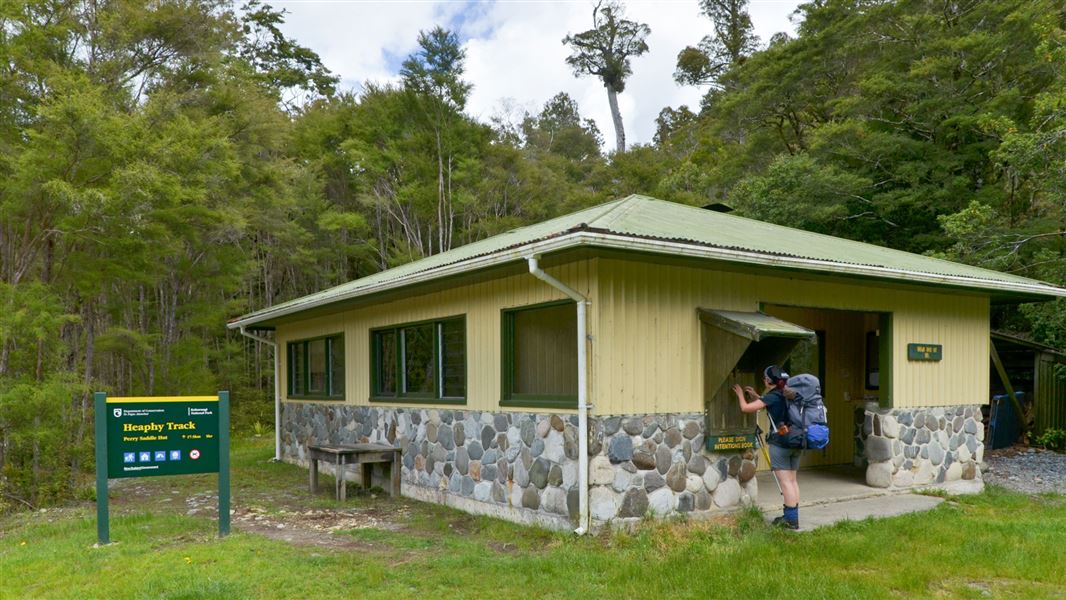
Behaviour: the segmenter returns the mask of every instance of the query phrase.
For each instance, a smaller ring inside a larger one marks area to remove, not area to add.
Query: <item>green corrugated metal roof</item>
[[[639,196],[631,196],[618,202],[614,208],[588,225],[616,233],[656,239],[690,241],[717,247],[757,252],[767,254],[943,275],[988,279],[1006,282],[1035,283],[1030,279],[860,242],[791,228],[742,217]]]
[[[403,285],[406,279],[433,277],[433,271],[479,258],[519,251],[525,246],[581,231],[629,238],[637,242],[667,241],[702,247],[751,253],[765,257],[781,257],[809,261],[803,268],[840,274],[839,264],[870,268],[877,277],[907,281],[908,274],[944,276],[955,279],[950,285],[987,289],[988,281],[1005,286],[1026,286],[1025,292],[1031,296],[1066,296],[1066,290],[1026,278],[864,243],[796,229],[638,195],[624,198],[504,233],[240,317],[231,322],[231,326],[246,325],[355,297],[389,286]],[[734,262],[756,262],[754,258],[733,255]],[[596,241],[574,241],[574,245],[584,244],[595,246]],[[878,269],[889,269],[900,273],[887,273]]]
[[[749,312],[700,309],[700,317],[706,322],[756,342],[768,337],[779,337],[809,339],[816,339],[816,332],[761,312]]]

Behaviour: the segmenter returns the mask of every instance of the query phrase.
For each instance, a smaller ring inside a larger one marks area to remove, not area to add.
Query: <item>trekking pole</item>
[[[760,445],[763,451],[764,456],[779,490],[780,495],[783,497],[783,490],[777,477],[776,472],[773,470],[767,446],[768,442],[766,440],[760,427],[756,424],[756,434],[760,441]],[[768,418],[772,428],[773,426],[772,418],[770,418],[768,412]]]

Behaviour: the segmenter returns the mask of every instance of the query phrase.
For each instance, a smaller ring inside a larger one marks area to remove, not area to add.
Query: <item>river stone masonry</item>
[[[578,508],[578,436],[576,415],[292,403],[283,403],[282,448],[284,459],[306,466],[308,444],[375,442],[401,447],[403,494],[515,520],[561,528],[576,523]],[[592,524],[623,523],[651,516],[710,513],[753,503],[757,495],[757,455],[751,450],[738,454],[710,454],[704,451],[704,417],[702,413],[591,417],[589,421],[589,499]]]
[[[984,452],[984,430],[980,405],[926,408],[866,410],[863,424],[864,454],[867,461],[866,481],[868,485],[881,488],[901,488],[930,485],[960,480],[982,480],[981,468]]]

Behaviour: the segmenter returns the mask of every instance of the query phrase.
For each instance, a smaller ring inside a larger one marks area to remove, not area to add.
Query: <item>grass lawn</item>
[[[112,545],[95,549],[95,512],[92,504],[0,517],[0,598],[428,598],[479,597],[539,598],[660,597],[800,598],[915,597],[976,598],[986,597],[1061,598],[1066,594],[1066,496],[1029,497],[993,488],[978,496],[953,498],[930,512],[880,520],[844,523],[800,535],[770,529],[753,513],[711,522],[649,523],[634,534],[615,533],[581,538],[469,515],[434,505],[359,495],[342,505],[331,500],[328,476],[318,497],[306,494],[306,471],[290,465],[269,463],[271,439],[237,440],[233,457],[234,534],[219,541],[209,495],[215,484],[212,476],[158,477],[112,482]]]

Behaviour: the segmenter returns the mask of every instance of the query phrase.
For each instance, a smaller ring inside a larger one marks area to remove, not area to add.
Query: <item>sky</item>
[[[583,116],[595,120],[609,147],[613,147],[614,134],[606,92],[601,82],[591,77],[575,78],[565,62],[570,50],[560,42],[567,35],[592,28],[592,0],[539,0],[482,2],[460,1],[445,2],[390,0],[267,0],[270,5],[287,11],[283,33],[318,53],[326,67],[341,78],[341,89],[361,90],[363,83],[396,81],[401,62],[417,48],[417,32],[439,25],[457,32],[467,52],[465,79],[474,85],[466,110],[471,116],[485,122],[496,116],[517,124],[524,111],[538,112],[545,102],[560,91],[568,92],[578,103]],[[697,0],[626,1],[626,17],[650,26],[649,52],[631,61],[633,73],[618,100],[629,144],[651,142],[655,129],[654,121],[662,107],[685,105],[695,109],[704,90],[676,84],[672,79],[678,51],[697,42],[711,31],[711,21],[700,14]],[[751,0],[749,10],[755,31],[764,45],[775,32],[795,33],[796,24],[790,19],[800,0]]]

